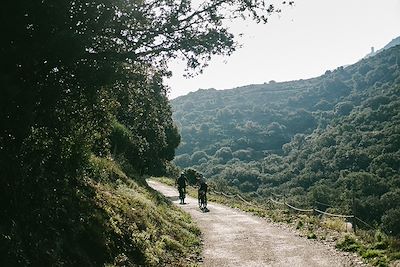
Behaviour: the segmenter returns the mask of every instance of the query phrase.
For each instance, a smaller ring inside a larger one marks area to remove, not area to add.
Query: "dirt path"
[[[213,203],[208,204],[209,212],[205,213],[201,212],[197,205],[197,199],[187,197],[186,201],[187,205],[179,205],[178,194],[176,189],[151,180],[147,183],[152,187],[171,199],[174,203],[190,214],[194,220],[196,220],[203,234],[204,247],[203,254],[203,266],[239,266],[248,267],[255,266],[259,267],[264,266],[288,266],[292,267],[299,266],[366,266],[349,254],[339,252],[332,248],[317,241],[309,240],[299,236],[293,231],[289,229],[275,225],[265,220],[237,210],[221,205]]]

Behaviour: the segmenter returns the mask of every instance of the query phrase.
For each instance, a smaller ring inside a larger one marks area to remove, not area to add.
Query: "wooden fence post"
[[[353,225],[353,229],[354,233],[356,233],[357,225],[356,226],[357,222],[356,215],[354,214],[356,214],[355,210],[356,212],[355,203],[355,197],[353,192],[352,201],[352,209],[353,219],[352,217],[353,221],[352,219]]]

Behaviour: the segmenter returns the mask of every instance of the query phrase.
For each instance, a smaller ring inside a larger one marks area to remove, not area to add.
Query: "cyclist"
[[[186,177],[184,173],[185,172],[181,172],[181,173],[178,179],[177,180],[178,190],[179,194],[180,204],[185,204],[184,200],[185,198],[186,190],[186,186],[188,182]]]
[[[199,180],[199,184],[198,195],[199,208],[206,212],[207,209],[207,194],[208,186],[204,177],[202,175]]]

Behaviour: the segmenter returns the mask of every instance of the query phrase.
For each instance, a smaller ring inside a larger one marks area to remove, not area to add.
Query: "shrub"
[[[356,252],[360,250],[361,246],[361,244],[353,237],[355,236],[345,235],[343,239],[339,240],[337,244],[336,243],[336,248],[337,248],[343,251],[350,252]]]

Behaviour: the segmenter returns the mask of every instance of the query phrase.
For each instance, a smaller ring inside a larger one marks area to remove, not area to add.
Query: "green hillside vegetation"
[[[229,55],[238,47],[234,36],[221,22],[241,17],[265,23],[269,14],[280,11],[262,0],[250,3],[242,0],[204,1],[196,9],[191,0],[175,1],[94,0],[90,1],[68,0],[60,2],[17,0],[4,3],[0,11],[0,144],[0,266],[164,266],[189,266],[199,251],[199,231],[187,216],[172,206],[171,202],[149,189],[143,177],[164,174],[169,171],[180,137],[171,117],[171,108],[167,98],[168,88],[163,85],[163,79],[171,74],[166,63],[172,58],[182,58],[187,61],[188,75],[201,71],[213,55]]]
[[[400,45],[344,68],[340,67],[317,78],[280,83],[274,82],[219,91],[213,89],[201,90],[173,100],[173,116],[180,130],[182,141],[177,150],[176,164],[181,168],[192,167],[206,175],[220,188],[227,191],[246,193],[250,196],[260,195],[267,199],[274,194],[285,195],[287,201],[298,207],[311,207],[343,214],[353,214],[373,227],[380,228],[389,235],[400,236],[400,120]]]

